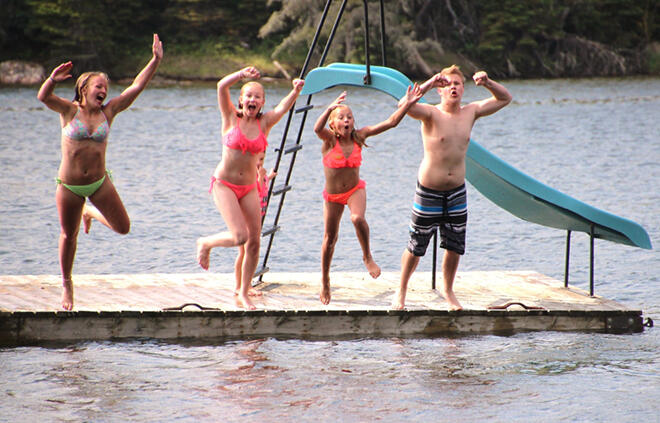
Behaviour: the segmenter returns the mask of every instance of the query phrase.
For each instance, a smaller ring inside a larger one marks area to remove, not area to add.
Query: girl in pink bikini
[[[241,287],[237,297],[240,306],[253,311],[255,307],[248,295],[259,256],[261,220],[261,209],[257,185],[257,176],[255,171],[259,154],[266,151],[267,143],[267,136],[272,128],[294,104],[305,82],[296,78],[293,82],[293,90],[271,111],[262,114],[262,109],[265,103],[265,93],[262,85],[255,81],[246,83],[241,90],[237,109],[231,102],[230,87],[239,81],[247,78],[256,79],[260,77],[259,71],[253,67],[247,67],[222,78],[217,84],[218,102],[222,120],[222,157],[211,179],[211,190],[214,201],[227,226],[226,231],[197,239],[197,259],[201,267],[208,271],[211,249],[215,247],[228,247],[245,246],[245,257],[242,264]]]
[[[329,271],[344,208],[347,205],[351,213],[351,220],[355,228],[357,237],[363,252],[363,261],[369,273],[373,278],[377,278],[381,271],[371,255],[369,240],[369,228],[365,218],[366,204],[366,182],[359,177],[359,169],[362,161],[361,152],[367,137],[379,134],[398,125],[410,107],[418,101],[423,95],[416,84],[407,90],[406,96],[402,98],[396,111],[385,121],[358,129],[354,127],[354,119],[351,109],[343,103],[346,97],[346,92],[342,93],[319,117],[313,130],[323,142],[322,149],[324,169],[326,182],[323,194],[324,200],[324,235],[321,260],[322,272],[322,283],[320,299],[323,304],[329,304],[331,297]]]

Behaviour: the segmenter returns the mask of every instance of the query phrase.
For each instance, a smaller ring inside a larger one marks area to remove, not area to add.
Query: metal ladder
[[[256,269],[253,279],[258,277],[257,285],[263,281],[263,275],[269,271],[268,262],[275,235],[280,229],[279,222],[286,194],[292,187],[290,181],[297,154],[303,147],[302,142],[302,135],[308,112],[314,107],[311,103],[312,95],[308,95],[307,100],[304,106],[298,108],[296,103],[289,112],[284,131],[279,146],[274,150],[277,154],[274,169],[277,173],[270,186],[267,199],[266,213],[262,218],[262,226],[268,214],[268,207],[273,196],[279,196],[279,201],[272,224],[262,227],[262,238],[268,237],[267,246],[263,255],[261,267]],[[326,20],[332,0],[327,0],[299,77],[303,79],[307,72],[312,55],[318,43],[319,36]],[[323,65],[346,6],[347,0],[342,0],[329,37],[326,43],[318,65],[319,67]],[[368,0],[363,0],[364,5],[366,73],[364,79],[366,85],[371,83],[369,52]],[[383,0],[379,0],[380,4],[381,46],[382,65],[386,67],[384,9]],[[302,114],[297,135],[294,142],[286,142],[294,114]],[[277,175],[284,156],[290,157],[284,183],[276,186]]]

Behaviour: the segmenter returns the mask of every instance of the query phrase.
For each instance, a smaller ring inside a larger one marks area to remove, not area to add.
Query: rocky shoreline
[[[0,62],[0,86],[32,86],[41,84],[48,76],[47,72],[44,66],[38,63],[26,61],[14,60]],[[153,84],[158,85],[190,85],[198,83],[203,83],[216,82],[216,79],[202,78],[195,78],[166,75],[161,74],[154,77]],[[279,70],[277,75],[265,75],[261,78],[265,82],[281,83],[290,80],[291,76]],[[615,72],[611,74],[600,75],[596,74],[584,75],[584,77],[593,76],[636,76],[636,74],[628,74],[625,69],[619,69],[619,72]],[[660,43],[655,43],[649,46],[648,53],[657,57],[660,61]],[[123,84],[130,84],[133,78],[119,78],[116,83]],[[581,77],[576,73],[569,75],[557,75],[557,77],[566,77],[570,78]]]
[[[47,72],[43,65],[32,62],[13,60],[0,62],[0,86],[29,86],[40,85],[48,76]],[[190,85],[198,83],[215,83],[218,79],[200,78],[189,78],[173,77],[165,75],[156,75],[151,83],[154,85]],[[276,77],[272,76],[264,76],[260,79],[265,82],[274,83],[280,83],[285,82],[287,78]],[[121,85],[126,85],[132,82],[134,78],[120,78],[116,82]]]
[[[38,63],[12,60],[8,61],[0,62],[0,85],[34,85],[42,83],[46,77],[46,72],[44,67]]]

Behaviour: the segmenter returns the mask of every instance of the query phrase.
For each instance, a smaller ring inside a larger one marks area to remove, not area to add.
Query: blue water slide
[[[367,86],[364,79],[366,71],[366,66],[344,63],[334,63],[325,67],[315,68],[307,74],[301,95],[306,95],[313,94],[332,87],[340,85],[348,85],[376,89],[381,91],[394,97],[398,100],[406,94],[407,87],[413,83],[402,73],[392,68],[377,66],[370,66],[371,84]],[[423,97],[420,102],[427,102]]]
[[[503,209],[524,220],[552,228],[590,233],[596,238],[646,249],[652,248],[650,239],[645,229],[635,222],[596,208],[567,195],[544,184],[515,168],[487,150],[476,141],[470,140],[466,158],[466,179],[484,196]],[[365,84],[366,65],[335,63],[328,66],[314,69],[307,74],[301,95],[310,95],[335,86],[346,85],[377,89],[398,99],[404,96],[407,88],[412,82],[403,74],[395,69],[379,66],[370,66],[371,84]],[[427,102],[423,98],[419,102]]]

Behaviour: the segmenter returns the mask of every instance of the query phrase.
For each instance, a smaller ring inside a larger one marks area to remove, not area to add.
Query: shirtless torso
[[[469,142],[470,133],[475,120],[474,107],[465,106],[456,112],[447,112],[438,107],[433,107],[430,111],[430,118],[423,121],[422,126],[422,134],[424,150],[424,155],[418,171],[418,179],[421,184],[429,188],[441,191],[448,190],[459,186],[464,182],[465,174],[465,157]]]

